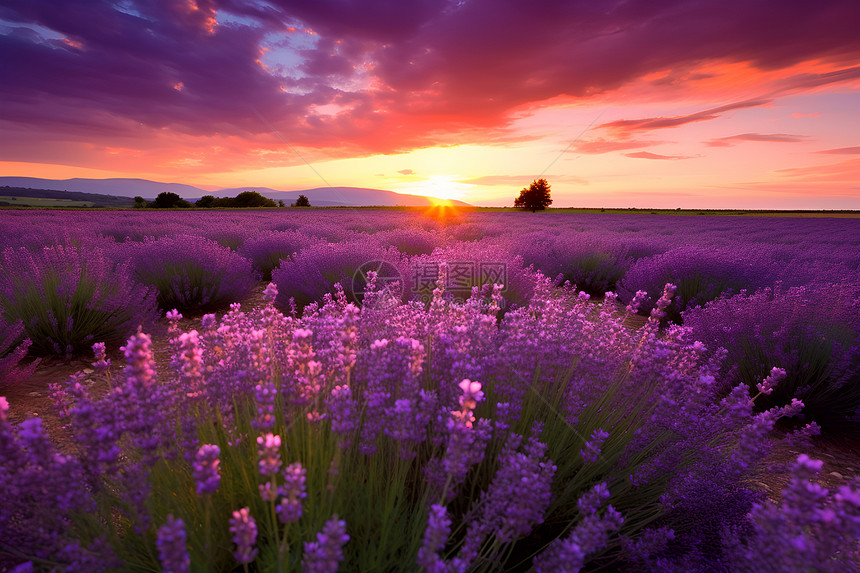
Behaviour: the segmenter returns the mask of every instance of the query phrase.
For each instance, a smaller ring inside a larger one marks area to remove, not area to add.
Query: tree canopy
[[[274,207],[278,206],[276,202],[266,197],[255,191],[245,191],[239,193],[236,197],[232,198],[228,197],[216,197],[209,195],[204,196],[195,203],[196,206],[202,208],[240,208],[263,207]]]
[[[305,196],[300,194],[295,203],[296,208],[297,207],[310,207],[311,205],[309,199]]]
[[[522,189],[519,196],[514,200],[514,207],[533,211],[546,209],[552,202],[550,195],[550,186],[545,178],[532,181],[534,182],[527,188]]]
[[[181,198],[178,194],[170,192],[163,192],[158,194],[155,200],[146,205],[151,208],[189,208],[193,205],[187,201]]]

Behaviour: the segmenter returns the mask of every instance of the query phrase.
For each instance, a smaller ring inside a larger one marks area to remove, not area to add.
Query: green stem
[[[272,487],[270,503],[270,516],[272,524],[272,529],[275,541],[278,545],[278,554],[277,558],[278,564],[278,572],[281,573],[283,570],[283,565],[281,547],[279,542],[278,525],[275,500],[276,484],[276,480],[274,474],[271,477],[271,485]]]
[[[207,571],[212,571],[211,529],[211,511],[212,503],[211,494],[205,496],[205,545],[204,549],[206,554]]]

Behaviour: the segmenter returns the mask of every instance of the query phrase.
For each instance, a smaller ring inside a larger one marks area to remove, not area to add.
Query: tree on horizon
[[[550,195],[550,186],[545,178],[532,181],[534,182],[527,188],[522,189],[519,196],[514,200],[514,207],[533,211],[546,209],[552,202]]]

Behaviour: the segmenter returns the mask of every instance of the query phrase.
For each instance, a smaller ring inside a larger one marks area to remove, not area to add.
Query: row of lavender
[[[569,281],[592,296],[614,290],[626,305],[642,290],[650,295],[636,300],[639,312],[648,313],[666,282],[678,287],[667,319],[694,327],[696,336],[712,349],[722,346],[730,351],[733,371],[727,373],[731,381],[743,380],[752,388],[776,363],[785,366],[790,376],[778,395],[783,401],[796,396],[807,402],[807,415],[830,423],[852,417],[860,405],[860,317],[860,221],[852,219],[717,218],[607,215],[557,215],[525,216],[519,213],[470,213],[439,220],[415,212],[354,210],[290,214],[261,212],[243,213],[136,213],[4,212],[2,221],[3,253],[0,300],[7,353],[25,337],[32,341],[31,354],[85,354],[94,341],[118,344],[136,328],[170,309],[216,308],[241,299],[259,279],[273,279],[281,291],[279,306],[296,311],[330,291],[337,281],[359,303],[364,273],[371,268],[400,283],[399,299],[429,301],[440,262],[452,263],[448,292],[463,300],[473,287],[503,281],[505,306],[527,304],[533,286],[525,267],[531,265],[558,283]],[[10,371],[13,359],[0,357]]]
[[[414,303],[392,306],[371,272],[360,308],[341,290],[307,306],[301,318],[283,315],[272,303],[278,295],[273,283],[264,292],[270,304],[247,314],[236,304],[221,318],[204,315],[201,331],[181,332],[171,311],[172,372],[156,372],[150,337],[136,333],[124,347],[126,367],[119,373],[97,344],[95,370],[111,387],[106,394],[94,392],[81,375],[53,386],[54,398],[75,442],[71,452],[57,453],[37,417],[14,426],[7,420],[8,403],[0,398],[0,549],[21,563],[20,569],[214,571],[247,570],[360,571],[578,571],[584,567],[650,571],[843,571],[855,562],[860,524],[860,480],[831,492],[809,482],[822,465],[801,454],[778,507],[749,487],[751,473],[770,451],[769,433],[777,419],[794,417],[803,409],[800,401],[754,414],[754,405],[780,384],[785,372],[775,367],[752,398],[744,385],[721,393],[720,354],[712,356],[679,326],[659,333],[659,324],[674,294],[668,286],[645,325],[636,331],[625,327],[611,296],[596,306],[585,295],[560,298],[549,280],[537,278],[531,302],[498,318],[503,297],[493,288],[487,306],[477,292],[465,305],[452,302],[439,280],[429,306]],[[813,424],[789,436],[800,443],[816,432]]]
[[[37,420],[3,427],[3,499],[14,500],[0,517],[3,550],[47,567],[53,563],[144,568],[198,566],[223,570],[256,560],[258,566],[334,570],[342,557],[351,569],[497,570],[532,564],[539,570],[575,570],[582,565],[651,569],[754,568],[763,546],[773,567],[843,568],[856,549],[860,494],[850,485],[831,496],[805,481],[821,465],[801,458],[781,508],[766,504],[743,484],[767,450],[765,436],[778,418],[812,418],[835,428],[857,414],[858,397],[858,235],[854,221],[710,220],[712,236],[693,229],[703,219],[476,215],[443,222],[404,212],[315,212],[302,221],[269,214],[115,214],[45,214],[42,219],[4,218],[2,305],[7,326],[0,374],[21,378],[19,337],[28,336],[38,353],[80,354],[98,340],[114,349],[127,334],[168,309],[214,309],[241,297],[263,276],[273,277],[266,294],[278,304],[247,316],[235,308],[221,320],[207,316],[202,332],[173,333],[175,373],[162,373],[156,385],[147,339],[138,335],[125,346],[129,366],[106,397],[93,396],[80,379],[54,387],[57,401],[81,447],[81,456],[55,455]],[[638,332],[623,327],[614,294],[595,306],[587,294],[616,287],[630,311],[653,315]],[[112,216],[124,221],[125,236],[111,235]],[[677,283],[656,304],[642,289],[657,297],[668,280]],[[529,263],[554,278],[556,286],[525,268]],[[94,365],[106,377],[111,372],[103,358]],[[535,484],[527,493],[516,488],[524,479]],[[817,431],[813,422],[795,440]],[[335,284],[342,294],[324,300]],[[559,286],[566,279],[585,291]]]

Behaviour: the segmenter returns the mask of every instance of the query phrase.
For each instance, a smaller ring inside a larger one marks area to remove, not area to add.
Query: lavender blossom
[[[773,393],[774,388],[778,386],[781,381],[785,379],[786,375],[786,371],[780,368],[774,367],[767,378],[762,382],[756,385],[757,388],[762,394],[769,395]]]
[[[306,470],[298,461],[286,467],[283,471],[284,480],[284,484],[278,488],[278,494],[282,496],[276,508],[276,510],[279,520],[283,523],[288,523],[297,521],[302,515],[302,500],[307,497],[306,488]]]
[[[258,430],[268,430],[272,429],[275,423],[275,398],[277,390],[274,384],[270,382],[263,382],[255,386],[254,390],[254,394],[257,404],[257,413],[256,417],[252,422],[252,426]]]
[[[605,440],[609,437],[609,433],[599,428],[592,432],[589,440],[585,443],[584,448],[580,453],[586,463],[593,463],[597,460],[601,453],[601,449]]]
[[[158,530],[156,545],[158,549],[160,562],[165,573],[187,573],[190,568],[190,559],[186,545],[185,523],[179,518],[174,518],[171,513],[167,518],[167,522]]]
[[[306,573],[335,573],[344,557],[343,552],[343,546],[349,541],[350,536],[346,534],[346,522],[338,519],[336,514],[332,519],[326,522],[321,533],[317,533],[317,542],[304,542],[304,558],[302,562],[302,570]]]
[[[258,532],[255,520],[249,513],[249,508],[247,507],[232,512],[232,517],[229,521],[230,525],[229,530],[233,536],[232,541],[236,545],[236,549],[233,554],[238,563],[243,564],[248,564],[254,561],[258,551],[254,546],[256,542]]]
[[[104,342],[98,342],[92,345],[95,360],[92,364],[95,371],[100,374],[103,374],[110,370],[111,360],[106,358],[106,348]]]
[[[197,491],[198,495],[205,495],[212,494],[217,491],[220,480],[218,468],[220,461],[218,457],[220,453],[218,446],[210,444],[204,444],[199,449],[196,455],[196,458],[192,465],[192,474],[197,486]]]
[[[605,547],[612,532],[620,528],[624,520],[621,515],[610,504],[602,517],[598,512],[600,507],[609,497],[609,491],[605,484],[601,483],[582,496],[577,505],[584,516],[567,538],[555,542],[543,553],[535,558],[534,565],[537,573],[575,573],[581,570],[589,555]]]
[[[278,291],[277,287],[274,282],[269,282],[262,294],[265,300],[270,303],[274,303],[274,302],[278,295]]]
[[[430,507],[427,526],[424,533],[422,547],[418,550],[417,563],[426,573],[447,573],[448,569],[447,565],[438,553],[443,550],[451,531],[451,521],[444,506],[438,504],[434,504]]]
[[[151,346],[151,337],[147,334],[140,332],[130,338],[125,346],[121,348],[125,355],[127,362],[125,369],[126,378],[142,388],[148,388],[155,384],[155,361]]]
[[[281,436],[268,433],[257,438],[260,473],[265,476],[271,476],[277,473],[281,466],[280,452],[281,442]]]

